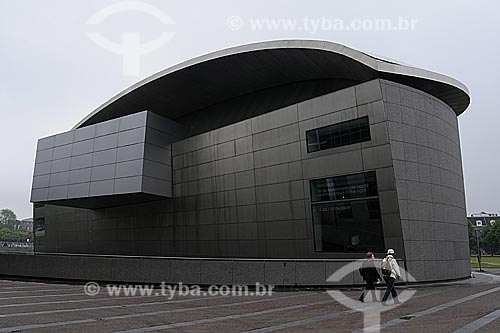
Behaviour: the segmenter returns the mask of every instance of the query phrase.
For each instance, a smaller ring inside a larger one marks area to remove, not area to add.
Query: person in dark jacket
[[[374,289],[375,291],[375,284],[379,281],[383,281],[377,270],[374,263],[375,257],[373,252],[368,252],[366,256],[366,261],[362,265],[359,271],[363,279],[366,283],[366,287],[358,299],[363,303],[366,295],[364,291],[368,291],[372,293],[372,297],[374,300],[376,299]]]

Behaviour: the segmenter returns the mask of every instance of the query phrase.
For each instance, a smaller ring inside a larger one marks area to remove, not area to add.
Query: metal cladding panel
[[[57,202],[57,205],[78,206],[86,205],[85,199],[92,203],[96,197],[106,196],[106,201],[112,205],[122,203],[125,194],[134,194],[134,198],[141,198],[137,194],[143,193],[150,197],[157,196],[161,198],[172,197],[172,178],[171,143],[183,138],[186,131],[184,127],[170,120],[147,111],[143,111],[130,115],[40,139],[38,143],[31,200],[35,202]],[[113,203],[113,195],[120,199]]]

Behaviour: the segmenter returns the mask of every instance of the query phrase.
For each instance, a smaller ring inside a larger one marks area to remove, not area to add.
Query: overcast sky
[[[319,39],[337,42],[365,52],[372,53],[451,76],[466,84],[471,92],[472,102],[467,111],[459,118],[468,213],[487,211],[500,212],[498,198],[500,158],[499,154],[500,94],[499,86],[500,63],[498,59],[500,27],[497,22],[500,6],[494,1],[404,1],[271,1],[185,1],[142,1],[170,18],[169,25],[148,14],[136,11],[115,13],[95,25],[88,24],[89,19],[104,8],[124,1],[56,0],[0,0],[0,108],[1,116],[0,139],[0,208],[12,208],[20,218],[32,217],[32,206],[29,201],[36,144],[38,138],[69,130],[82,118],[115,94],[141,79],[184,60],[209,52],[240,44],[273,39]],[[122,57],[98,45],[87,35],[94,31],[110,42],[119,43],[124,32],[139,33],[142,43],[154,40],[163,32],[169,32],[171,38],[156,50],[140,57],[140,67],[130,75],[124,75]],[[390,21],[394,30],[388,31],[375,28],[380,20]],[[265,19],[274,20],[260,26]],[[413,29],[407,25],[413,21]]]

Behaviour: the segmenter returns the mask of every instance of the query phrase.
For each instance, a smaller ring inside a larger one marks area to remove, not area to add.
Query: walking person
[[[365,290],[361,294],[359,298],[360,302],[364,302],[365,296],[366,296],[365,291],[372,294],[372,300],[376,300],[375,289],[375,284],[382,280],[380,275],[374,264],[375,256],[373,252],[368,252],[366,255],[366,259],[363,263],[359,270],[360,273],[363,279],[366,283]]]
[[[394,257],[395,251],[392,249],[388,249],[387,255],[383,260],[381,265],[382,273],[387,284],[387,287],[384,295],[381,301],[383,305],[387,305],[387,300],[390,293],[394,300],[394,304],[400,304],[397,293],[395,287],[395,283],[396,279],[399,279],[401,275],[399,265]]]

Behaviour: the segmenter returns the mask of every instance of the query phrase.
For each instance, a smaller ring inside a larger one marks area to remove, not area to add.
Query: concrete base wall
[[[316,286],[339,285],[355,285],[363,283],[351,260],[283,260],[241,259],[181,258],[153,257],[135,257],[103,256],[44,254],[0,253],[0,275],[21,277],[116,282],[157,283],[165,282],[169,284],[177,283],[207,285],[216,284],[239,285],[237,284],[254,285],[258,282],[261,284],[281,286]],[[330,276],[345,265],[352,265],[353,274],[348,274],[339,281],[326,281]],[[400,266],[404,267],[404,262],[400,260]]]

